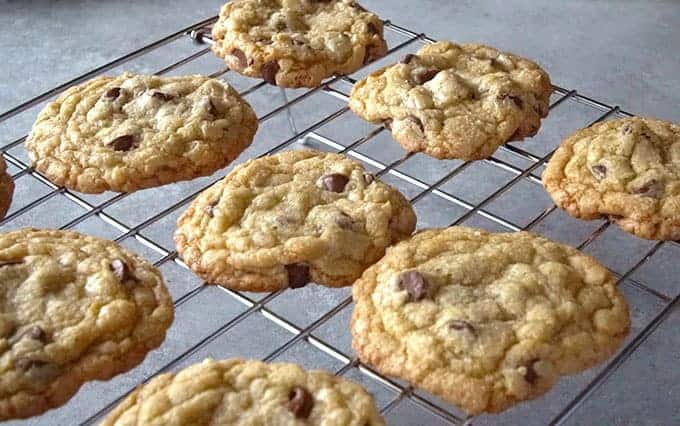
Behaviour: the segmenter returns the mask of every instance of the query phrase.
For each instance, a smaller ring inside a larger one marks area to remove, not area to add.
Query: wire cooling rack
[[[313,90],[284,90],[227,71],[222,61],[209,54],[209,29],[216,16],[181,30],[56,87],[0,115],[0,148],[17,185],[13,207],[0,225],[1,231],[27,226],[73,229],[109,238],[135,250],[156,264],[166,277],[176,308],[176,319],[163,345],[138,367],[107,382],[88,382],[67,405],[19,424],[95,424],[137,385],[160,373],[178,369],[209,356],[220,358],[237,356],[274,361],[294,361],[308,368],[323,368],[363,384],[374,396],[389,424],[416,425],[461,424],[563,424],[612,419],[621,407],[620,382],[629,380],[625,373],[651,362],[639,360],[635,352],[671,321],[679,303],[676,261],[677,243],[641,241],[602,221],[583,222],[570,218],[554,206],[541,187],[540,172],[563,136],[574,130],[610,118],[632,115],[619,108],[555,85],[550,113],[538,135],[527,142],[506,144],[490,158],[479,162],[439,161],[420,154],[406,154],[382,127],[370,125],[353,116],[345,104],[353,83],[370,71],[435,40],[385,20],[389,55],[350,76],[335,77]],[[631,307],[634,326],[624,348],[605,364],[578,375],[563,379],[549,394],[496,416],[485,415],[472,418],[437,397],[380,374],[357,359],[350,345],[349,319],[352,309],[351,290],[314,286],[265,294],[240,293],[200,283],[178,256],[171,241],[176,218],[200,192],[222,177],[232,166],[212,176],[129,194],[84,195],[56,186],[29,166],[22,141],[40,107],[66,89],[107,71],[121,72],[126,70],[164,74],[201,73],[230,82],[257,110],[261,128],[253,144],[236,162],[304,145],[354,157],[409,197],[419,215],[419,228],[462,224],[506,231],[530,230],[573,245],[594,255],[614,271]],[[674,413],[649,412],[641,414],[648,420],[661,417],[673,419]],[[661,360],[657,367],[675,371]]]

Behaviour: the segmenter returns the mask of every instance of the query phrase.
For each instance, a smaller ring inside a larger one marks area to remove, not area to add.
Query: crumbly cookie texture
[[[8,173],[4,159],[0,155],[0,219],[4,218],[10,206],[14,190],[14,183],[11,177]]]
[[[306,371],[296,365],[280,363],[267,364],[257,361],[234,359],[216,361],[208,359],[176,373],[160,375],[147,384],[140,387],[130,395],[104,419],[102,426],[163,425],[208,425],[313,426],[382,426],[384,422],[379,414],[372,397],[361,386],[322,371]]]
[[[378,263],[368,269],[353,287],[355,306],[352,322],[353,345],[362,359],[384,373],[402,378],[439,396],[472,414],[501,411],[520,401],[535,398],[549,390],[561,375],[577,373],[606,359],[620,346],[629,329],[629,314],[625,300],[616,288],[616,281],[611,273],[591,258],[574,249],[524,232],[500,234],[492,234],[472,228],[453,227],[423,231],[390,249]]]
[[[228,84],[202,76],[164,77],[146,75],[124,74],[117,77],[98,77],[66,91],[40,113],[26,142],[26,147],[34,167],[55,183],[81,192],[98,193],[108,190],[127,192],[207,175],[227,165],[250,144],[257,128],[257,119],[251,108]]]
[[[415,227],[416,217],[409,203],[399,192],[367,173],[361,164],[342,155],[307,150],[286,152],[251,161],[237,167],[222,180],[201,194],[179,220],[175,238],[178,251],[190,268],[207,281],[237,290],[264,291],[301,287],[311,281],[328,286],[350,286],[367,267],[383,256],[386,247],[410,235]]]
[[[310,0],[235,0],[223,5],[219,19],[212,31],[214,41],[213,52],[225,60],[230,69],[248,76],[261,78],[270,83],[284,87],[318,87],[322,80],[333,75],[349,74],[357,70],[370,61],[386,54],[387,46],[383,36],[383,23],[377,16],[367,11],[353,0],[314,1]]]
[[[474,160],[488,157],[501,145],[509,141],[518,141],[537,133],[541,119],[548,115],[549,99],[552,89],[548,75],[535,62],[482,45],[439,42],[424,46],[415,54],[408,54],[397,64],[377,70],[354,85],[349,104],[351,109],[362,118],[375,123],[384,123],[392,132],[393,137],[409,152],[423,152],[436,158]]]
[[[627,231],[641,238],[660,240],[680,240],[680,126],[674,123],[648,118],[635,117],[602,122],[578,131],[566,138],[552,157],[543,176],[543,183],[557,205],[573,216],[584,219],[607,217]]]
[[[35,415],[63,404],[74,395],[84,382],[92,380],[106,380],[139,364],[149,351],[160,345],[173,318],[173,305],[159,271],[139,257],[111,242],[67,231],[25,229],[0,235],[0,370],[0,419],[23,418]]]

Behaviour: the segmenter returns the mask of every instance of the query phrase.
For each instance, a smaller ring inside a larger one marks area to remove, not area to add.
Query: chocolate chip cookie
[[[311,281],[328,286],[349,286],[370,265],[383,256],[386,247],[410,235],[415,227],[416,217],[409,203],[399,192],[367,173],[361,164],[342,155],[306,150],[286,152],[250,161],[237,167],[222,180],[201,194],[179,220],[175,238],[178,251],[191,269],[206,280],[235,290],[254,291],[273,291],[283,288],[299,288]]]
[[[6,164],[4,159],[0,154],[0,220],[3,219],[8,210],[10,206],[14,190],[14,183],[10,175],[8,174]]]
[[[292,426],[296,425],[353,426],[380,426],[384,424],[372,397],[361,386],[323,371],[306,371],[294,364],[275,363],[267,364],[258,361],[235,359],[216,361],[208,359],[176,373],[163,374],[137,389],[104,419],[102,426],[145,425],[229,425]]]
[[[537,133],[542,118],[548,115],[549,99],[552,89],[548,75],[534,62],[484,45],[472,44],[459,45],[449,42],[439,42],[425,46],[415,54],[408,54],[398,63],[374,72],[354,86],[349,105],[356,114],[372,123],[384,123],[392,132],[393,137],[409,152],[423,152],[436,158],[474,160],[488,157],[501,145],[509,141],[518,141]]]
[[[63,404],[74,395],[84,382],[92,380],[106,380],[139,364],[149,351],[160,345],[173,318],[173,305],[159,271],[141,258],[111,242],[67,231],[25,229],[0,235],[0,355],[3,367],[0,376],[0,419],[23,418],[35,415]]]
[[[217,56],[224,58],[230,69],[248,76],[261,78],[271,84],[294,88],[319,86],[322,80],[336,74],[348,74],[354,72],[373,59],[385,56],[387,49],[383,36],[383,24],[377,16],[369,12],[353,0],[314,1],[310,0],[233,0],[222,7],[219,19],[212,31],[214,41],[213,50]]]
[[[250,144],[257,128],[257,121],[254,112],[231,87],[220,81],[201,76],[163,77],[148,75],[123,74],[117,77],[99,77],[69,89],[41,112],[26,142],[26,147],[34,167],[56,184],[85,193],[99,193],[107,190],[128,192],[211,174],[227,165]]]
[[[617,288],[614,276],[593,259],[572,248],[524,232],[496,234],[464,227],[423,231],[391,248],[380,261],[366,271],[353,287],[355,306],[352,322],[353,345],[362,360],[373,365],[383,373],[400,377],[443,398],[472,414],[501,411],[520,401],[535,398],[548,391],[561,375],[578,373],[608,358],[621,344],[628,331],[630,322],[627,304]]]
[[[602,122],[578,131],[566,138],[551,159],[543,176],[543,183],[557,205],[573,216],[583,219],[608,218],[619,225],[625,230],[641,238],[660,240],[680,240],[680,126],[674,123],[648,118],[635,117]]]

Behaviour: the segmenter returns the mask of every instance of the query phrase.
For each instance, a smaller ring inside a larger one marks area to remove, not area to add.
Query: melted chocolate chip
[[[593,175],[597,180],[601,180],[605,179],[607,171],[607,167],[603,165],[598,164],[591,166],[591,172]]]
[[[535,369],[534,368],[535,363],[539,361],[540,360],[536,358],[531,360],[530,360],[526,366],[526,369],[525,380],[529,383],[533,385],[538,380],[539,376]]]
[[[248,64],[248,60],[244,52],[238,48],[234,48],[231,52],[231,55],[235,57],[238,61],[238,62],[240,69],[246,68]]]
[[[23,260],[11,260],[7,261],[0,261],[0,268],[5,267],[23,264]]]
[[[135,147],[136,147],[136,143],[135,139],[133,135],[124,135],[116,138],[110,141],[107,145],[114,149],[116,151],[129,151]]]
[[[372,22],[369,22],[367,26],[367,28],[370,34],[378,35],[380,32],[378,26]]]
[[[341,174],[336,173],[332,174],[326,175],[322,178],[323,185],[325,189],[331,192],[339,193],[343,192],[346,186],[349,181],[349,178]]]
[[[656,198],[660,197],[664,190],[664,184],[656,179],[652,179],[637,187],[632,188],[633,193],[647,197]]]
[[[351,4],[351,7],[358,10],[363,11],[367,11],[365,8],[358,4],[358,3],[355,2]]]
[[[308,44],[303,40],[293,39],[293,45],[298,46],[304,46]]]
[[[521,109],[523,106],[523,101],[520,97],[508,94],[503,94],[498,96],[498,99],[501,100],[509,99],[515,103],[517,107]]]
[[[209,99],[208,103],[207,104],[207,112],[212,115],[215,116],[217,116],[219,112],[216,107],[212,99]]]
[[[127,264],[123,261],[119,259],[115,259],[110,263],[110,267],[113,273],[120,282],[122,282],[135,279],[134,275]]]
[[[262,69],[262,75],[264,80],[269,84],[276,85],[276,75],[280,68],[278,62],[274,60],[263,63]]]
[[[409,301],[414,302],[420,301],[427,296],[428,284],[422,274],[415,270],[411,270],[402,273],[399,277],[399,289],[406,290],[409,295]]]
[[[421,85],[433,79],[440,71],[436,69],[424,69],[418,71],[413,74],[413,79],[415,83]]]
[[[311,281],[310,269],[308,265],[303,263],[294,263],[285,266],[286,271],[288,276],[288,284],[289,288],[295,289],[303,287]]]
[[[375,177],[373,174],[369,173],[364,173],[363,176],[366,185],[369,185],[375,181]]]
[[[119,97],[121,93],[121,88],[119,87],[115,87],[110,89],[103,95],[107,98],[114,99],[115,99]]]
[[[622,127],[621,132],[623,135],[627,135],[632,133],[633,131],[633,127],[629,124],[627,124]]]
[[[210,217],[214,217],[214,210],[218,203],[219,202],[215,201],[207,205],[204,209],[205,213]]]
[[[287,407],[294,415],[297,419],[304,419],[309,417],[314,405],[314,399],[310,392],[300,386],[295,386],[289,393],[288,398]]]
[[[469,322],[461,320],[451,320],[448,324],[448,325],[450,329],[460,331],[465,330],[469,332],[473,335],[477,333],[475,329]]]
[[[44,330],[39,326],[32,326],[25,334],[33,340],[37,340],[41,342],[47,342],[48,338],[48,337]]]
[[[418,126],[422,133],[423,132],[424,134],[424,126],[421,120],[417,117],[413,115],[411,115],[405,118],[408,120],[412,122],[417,126]]]
[[[418,55],[410,54],[406,54],[399,62],[403,64],[408,64],[412,62],[412,60],[416,58],[417,56]]]
[[[341,228],[347,230],[354,230],[355,226],[355,223],[351,216],[343,212],[340,212],[335,219],[335,223]]]
[[[388,118],[383,121],[383,125],[386,129],[391,130],[392,130],[393,119],[392,118]]]
[[[164,93],[159,91],[156,91],[151,94],[152,98],[156,99],[156,100],[164,102],[172,100],[174,97],[173,95]]]

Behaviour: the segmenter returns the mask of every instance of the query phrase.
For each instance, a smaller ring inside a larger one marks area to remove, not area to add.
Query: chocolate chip
[[[0,261],[0,268],[5,267],[23,264],[23,260],[11,260],[7,261]]]
[[[119,87],[115,87],[110,89],[103,95],[107,98],[114,99],[115,99],[119,97],[121,93],[121,88]]]
[[[393,119],[391,118],[387,118],[389,119],[385,119],[383,122],[384,127],[389,130],[392,130]]]
[[[633,127],[629,124],[627,124],[622,127],[621,132],[623,135],[627,135],[632,133],[633,131]]]
[[[122,282],[135,279],[134,275],[127,264],[123,261],[119,259],[115,259],[110,263],[110,267],[113,273],[120,282]]]
[[[335,223],[341,228],[347,230],[354,230],[355,226],[355,223],[351,216],[343,212],[340,212],[335,219]]]
[[[413,78],[415,83],[421,85],[433,79],[439,72],[439,70],[433,69],[423,69],[419,70],[413,74]]]
[[[294,415],[297,419],[304,419],[309,417],[314,405],[314,399],[310,392],[300,386],[295,386],[289,393],[288,398],[287,407]]]
[[[217,116],[219,112],[218,111],[212,99],[209,99],[208,103],[207,104],[207,112],[212,115],[215,116]]]
[[[274,60],[263,63],[262,69],[262,75],[264,80],[269,84],[276,85],[276,75],[280,68],[278,62]]]
[[[238,61],[241,69],[246,68],[248,64],[248,60],[244,52],[238,48],[234,48],[231,52],[231,55],[235,57]]]
[[[475,329],[469,322],[461,320],[451,320],[448,324],[449,328],[454,330],[463,331],[461,330],[466,330],[471,333],[471,334],[476,335],[476,331]]]
[[[372,22],[369,22],[367,26],[368,30],[370,34],[379,35],[380,33],[378,26]]]
[[[303,287],[311,281],[310,269],[308,265],[303,263],[294,263],[284,266],[287,272],[288,278],[288,284],[289,288],[295,289]]]
[[[407,120],[411,121],[418,126],[422,133],[423,131],[423,134],[425,130],[422,121],[417,117],[413,115],[409,115],[411,116],[407,116],[406,119]]]
[[[355,2],[356,3],[352,3],[351,6],[353,8],[362,11],[367,11],[366,9],[357,3]]]
[[[163,102],[172,100],[174,97],[173,95],[164,93],[159,91],[154,91],[151,96],[155,99]]]
[[[343,192],[346,186],[349,181],[349,178],[341,174],[336,173],[332,174],[326,175],[322,178],[323,185],[325,189],[331,192],[339,193]]]
[[[424,277],[418,271],[412,270],[401,273],[399,277],[399,288],[408,291],[410,302],[416,302],[425,298],[428,290],[428,284]]]
[[[664,190],[664,184],[656,179],[652,179],[637,187],[632,188],[633,193],[647,197],[656,198],[660,197]]]
[[[607,170],[606,166],[598,164],[591,166],[591,172],[593,175],[597,180],[601,180],[605,179],[607,171]]]
[[[218,203],[219,202],[215,201],[207,205],[204,209],[205,213],[210,217],[214,217],[214,210]]]
[[[526,366],[526,369],[525,380],[529,383],[533,385],[538,380],[539,376],[537,372],[535,371],[534,367],[535,363],[539,361],[539,360],[540,359],[537,358],[530,360]]]
[[[48,337],[44,330],[39,326],[32,326],[26,333],[31,339],[36,340],[37,340],[44,343],[48,340]]]
[[[267,38],[261,37],[256,40],[256,42],[261,43],[265,45],[269,45],[273,43],[273,39],[272,41],[271,38]],[[251,58],[249,61],[249,64],[252,65],[252,64],[254,61],[255,60]]]
[[[292,41],[295,46],[303,46],[307,45],[307,42],[303,40],[293,39]]]
[[[509,99],[513,101],[516,105],[518,108],[522,109],[523,105],[523,101],[520,97],[509,94],[501,94],[503,95],[499,95],[497,99],[502,100]]]
[[[133,135],[124,135],[116,138],[110,141],[107,145],[111,147],[116,151],[128,151],[135,147],[136,147],[136,143],[135,139]]]
[[[32,360],[24,358],[20,358],[15,361],[15,365],[20,371],[26,372],[31,369],[37,367],[45,366],[48,362],[37,360]]]
[[[408,64],[412,62],[412,60],[416,58],[417,56],[418,55],[410,54],[406,54],[399,62],[403,64]]]
[[[369,173],[364,173],[363,176],[366,185],[369,185],[375,181],[375,177],[373,174]]]

